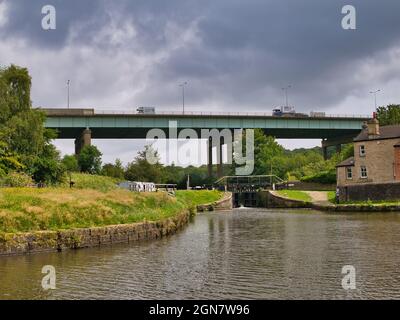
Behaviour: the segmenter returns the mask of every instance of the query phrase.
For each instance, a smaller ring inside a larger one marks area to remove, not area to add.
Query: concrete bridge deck
[[[222,113],[200,112],[185,112],[184,114],[176,112],[159,112],[152,114],[140,114],[130,111],[126,112],[110,111],[97,111],[93,109],[52,109],[42,109],[47,115],[45,127],[58,130],[58,139],[75,139],[75,150],[78,154],[83,145],[90,144],[91,139],[145,139],[148,131],[155,128],[164,130],[167,138],[171,123],[176,123],[177,130],[188,129],[193,129],[200,134],[201,129],[227,129],[231,130],[238,129],[262,129],[267,134],[279,139],[321,139],[325,157],[327,155],[327,147],[336,145],[339,152],[341,144],[348,143],[359,133],[363,125],[371,117],[358,115],[339,115],[309,116],[305,114],[299,114],[280,116],[274,116],[270,113]],[[221,153],[220,147],[217,152]]]
[[[358,134],[363,124],[370,117],[354,115],[349,116],[339,115],[329,115],[322,117],[311,117],[300,114],[293,116],[273,116],[268,113],[218,113],[194,112],[182,114],[170,112],[151,114],[140,114],[128,112],[103,112],[92,109],[43,109],[47,114],[46,127],[58,130],[60,139],[70,139],[77,138],[85,128],[90,128],[92,138],[99,139],[144,139],[148,130],[155,128],[168,129],[171,121],[176,121],[178,129],[190,128],[195,130],[208,129],[251,129],[258,128],[262,129],[268,134],[277,138],[294,139],[347,139]]]

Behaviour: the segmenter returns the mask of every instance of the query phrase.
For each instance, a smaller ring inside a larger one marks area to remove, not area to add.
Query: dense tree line
[[[387,106],[381,106],[377,108],[376,112],[377,118],[379,121],[380,125],[384,126],[387,125],[396,125],[400,124],[400,105],[395,104],[391,104]]]
[[[335,183],[336,179],[336,164],[351,156],[353,151],[352,145],[346,145],[340,154],[333,154],[329,160],[324,160],[322,154],[322,150],[319,146],[311,149],[297,149],[292,151],[284,149],[273,137],[266,136],[262,130],[255,130],[255,164],[253,175],[264,175],[273,174],[284,180],[301,180],[313,182],[330,183]],[[197,186],[210,185],[215,181],[215,177],[213,178],[208,177],[208,169],[206,165],[198,167],[193,166],[183,167],[177,166],[173,164],[165,166],[158,161],[156,164],[149,164],[146,160],[146,154],[152,147],[147,145],[144,150],[138,152],[137,156],[133,160],[124,167],[118,159],[115,164],[109,163],[104,165],[101,171],[101,174],[120,179],[124,179],[132,181],[151,181],[157,183],[172,183],[177,184],[179,188],[186,188],[188,176],[191,186]],[[223,175],[235,175],[235,165],[223,164]],[[159,159],[157,151],[153,150],[151,152]],[[213,172],[217,171],[214,165]],[[64,161],[70,157],[67,156]]]

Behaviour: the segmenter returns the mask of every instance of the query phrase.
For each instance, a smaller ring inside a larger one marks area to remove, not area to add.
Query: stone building
[[[337,184],[340,201],[375,200],[400,199],[400,125],[380,127],[377,119],[373,119],[365,124],[362,131],[354,140],[354,156],[342,162],[337,165]]]

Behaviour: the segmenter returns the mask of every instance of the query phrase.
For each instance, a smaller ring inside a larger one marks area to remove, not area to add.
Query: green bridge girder
[[[76,112],[69,114],[65,111],[57,112],[53,109],[45,109],[54,111],[47,114],[46,127],[56,129],[59,134],[58,139],[74,139],[80,136],[84,129],[89,128],[93,139],[145,139],[148,130],[155,128],[163,129],[168,137],[168,129],[171,121],[176,121],[178,129],[192,128],[198,132],[202,129],[251,129],[258,128],[262,129],[268,134],[277,138],[290,139],[343,139],[356,136],[362,128],[363,123],[369,118],[331,117],[286,117],[233,115],[179,115],[157,114],[148,115],[138,114],[90,114],[80,115]]]

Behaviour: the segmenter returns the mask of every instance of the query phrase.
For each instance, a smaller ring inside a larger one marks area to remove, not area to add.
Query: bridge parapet
[[[160,111],[150,114],[143,114],[139,113],[135,110],[97,110],[93,108],[43,108],[42,110],[46,112],[50,116],[106,116],[131,116],[146,117],[169,116],[189,117],[194,116],[233,117],[260,117],[265,118],[265,117],[289,119],[307,118],[312,119],[357,119],[366,120],[371,119],[371,116],[358,114],[325,114],[323,115],[310,113],[310,116],[304,113],[298,114],[291,114],[280,116],[273,115],[272,112],[220,112],[198,111],[185,111],[185,114],[180,111]]]
[[[47,116],[51,117],[54,116],[94,116],[95,114],[95,110],[93,109],[88,109],[82,108],[78,109],[56,108],[58,109],[50,108],[42,108],[44,109],[40,109],[45,112]]]

